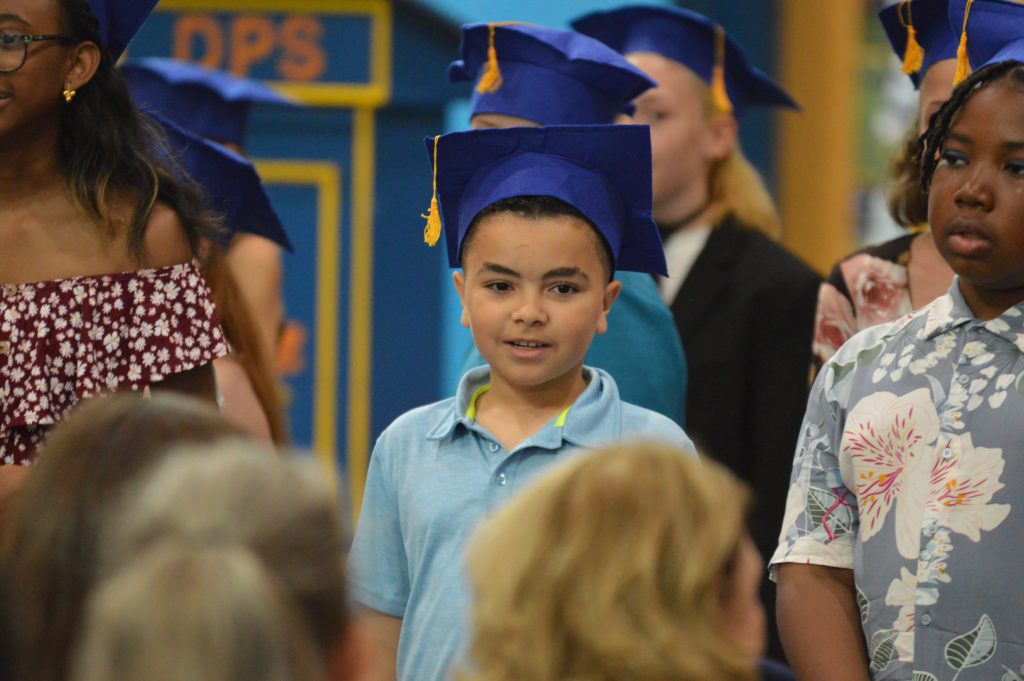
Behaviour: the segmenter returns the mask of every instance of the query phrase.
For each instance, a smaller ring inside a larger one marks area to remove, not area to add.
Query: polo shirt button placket
[[[496,484],[501,487],[507,486],[507,477],[505,473],[501,473],[496,476]]]

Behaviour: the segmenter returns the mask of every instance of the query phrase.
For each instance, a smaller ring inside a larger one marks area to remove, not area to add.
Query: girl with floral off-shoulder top
[[[0,11],[0,465],[0,501],[0,505],[22,477],[9,464],[30,464],[44,434],[82,399],[101,392],[168,388],[215,400],[211,360],[228,353],[210,294],[195,262],[200,242],[217,227],[207,213],[201,191],[166,161],[155,126],[135,110],[114,64],[157,0],[60,0],[52,3],[16,4],[13,14]]]

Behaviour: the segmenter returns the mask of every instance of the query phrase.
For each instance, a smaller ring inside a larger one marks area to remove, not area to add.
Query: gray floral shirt
[[[853,570],[873,679],[920,681],[1024,680],[1024,515],[1020,499],[1024,485],[1024,303],[985,323],[974,318],[955,281],[949,293],[917,312],[857,334],[839,350],[820,373],[812,392],[797,449],[780,543],[771,563],[812,563]]]

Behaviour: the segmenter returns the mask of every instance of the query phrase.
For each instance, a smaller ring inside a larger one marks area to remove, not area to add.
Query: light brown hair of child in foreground
[[[674,449],[651,444],[634,444],[595,451],[570,459],[518,496],[481,527],[469,552],[469,570],[475,593],[474,633],[469,662],[473,672],[461,675],[462,681],[556,681],[568,678],[595,681],[627,679],[715,681],[755,679],[756,662],[764,647],[764,613],[756,594],[763,566],[744,528],[749,493],[727,470],[711,461],[698,462]]]

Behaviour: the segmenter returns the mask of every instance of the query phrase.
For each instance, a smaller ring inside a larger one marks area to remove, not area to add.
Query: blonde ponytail
[[[773,200],[761,176],[743,153],[738,142],[729,155],[712,168],[709,183],[709,200],[711,205],[719,207],[721,216],[730,214],[739,222],[762,232],[773,239],[778,240],[782,234],[781,220]]]

